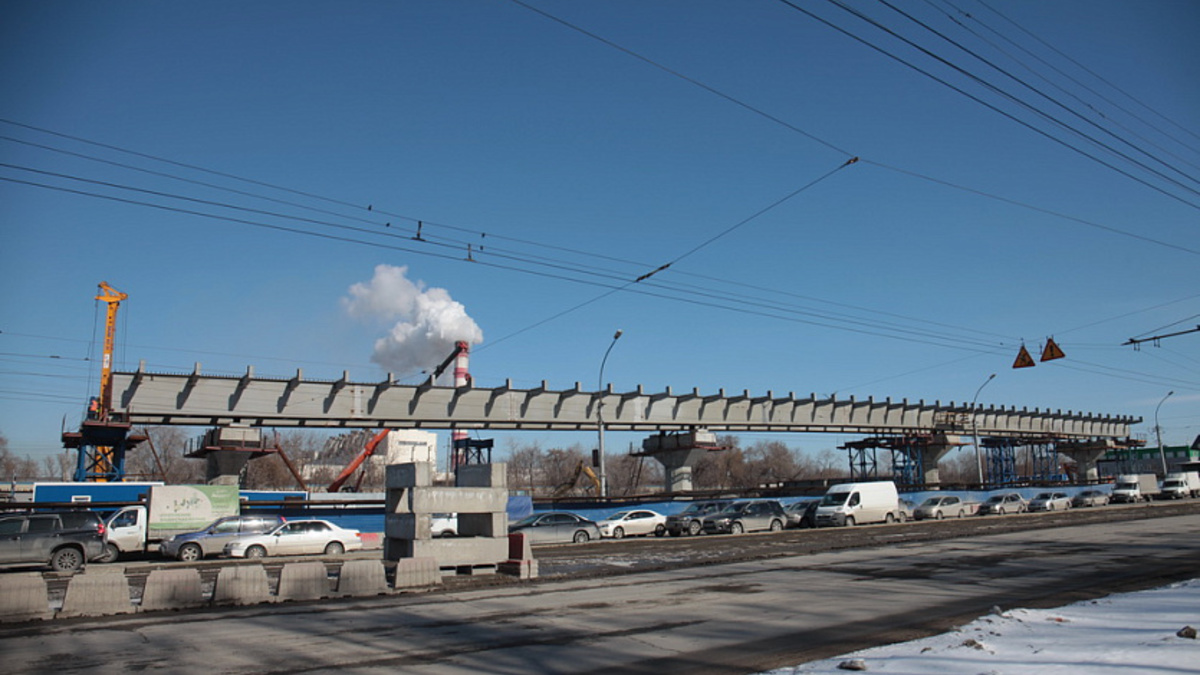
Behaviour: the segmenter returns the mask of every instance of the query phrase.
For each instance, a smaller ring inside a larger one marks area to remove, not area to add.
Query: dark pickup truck
[[[105,543],[105,526],[97,514],[87,511],[64,511],[60,512],[38,512],[23,514],[0,514],[0,565],[47,565],[58,572],[74,572],[82,569],[86,563],[103,555]]]

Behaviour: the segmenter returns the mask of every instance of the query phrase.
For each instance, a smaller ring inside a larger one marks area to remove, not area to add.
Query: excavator
[[[591,482],[594,488],[594,495],[599,496],[601,492],[601,484],[599,478],[591,468],[581,459],[578,463],[570,478],[556,487],[552,495],[554,499],[561,498],[574,488],[582,475],[586,475]]]

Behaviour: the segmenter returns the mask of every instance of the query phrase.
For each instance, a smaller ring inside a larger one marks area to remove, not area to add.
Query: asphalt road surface
[[[5,673],[126,673],[140,671],[230,673],[742,673],[801,663],[863,647],[935,633],[989,612],[992,607],[1050,606],[1195,576],[1200,556],[1200,502],[1129,511],[1125,518],[1030,516],[829,531],[671,541],[643,540],[541,550],[546,566],[560,571],[535,583],[455,581],[443,592],[360,599],[36,623],[0,629],[0,646]],[[686,556],[688,563],[671,562],[671,556]]]

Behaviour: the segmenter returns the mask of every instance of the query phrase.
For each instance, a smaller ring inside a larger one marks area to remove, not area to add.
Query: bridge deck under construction
[[[716,392],[647,392],[641,386],[630,392],[584,391],[577,382],[572,389],[554,390],[545,383],[535,389],[515,389],[510,382],[499,388],[454,387],[400,384],[390,379],[372,383],[351,382],[346,375],[335,381],[305,380],[300,371],[291,379],[256,378],[251,367],[242,377],[202,375],[198,363],[193,373],[114,372],[113,408],[135,424],[166,425],[241,425],[275,427],[487,429],[510,430],[573,430],[596,429],[601,411],[606,430],[653,431],[695,429],[754,432],[913,433],[938,431],[1013,436],[1049,436],[1069,438],[1125,438],[1140,418],[1079,412],[989,407],[919,402],[808,396]]]

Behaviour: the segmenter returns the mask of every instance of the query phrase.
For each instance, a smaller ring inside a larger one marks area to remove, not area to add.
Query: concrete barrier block
[[[385,495],[386,507],[385,514],[404,514],[413,512],[412,501],[412,495],[415,488],[388,488]]]
[[[338,595],[345,596],[368,596],[382,594],[387,592],[386,571],[381,560],[348,560],[343,565],[339,576],[338,589]]]
[[[73,575],[67,586],[62,606],[58,613],[58,617],[91,617],[130,613],[135,611],[130,599],[128,582],[123,574],[85,574]]]
[[[432,463],[426,462],[417,462],[386,465],[385,487],[389,489],[396,488],[425,487],[432,485],[434,469]]]
[[[306,562],[286,563],[281,570],[277,596],[279,600],[315,600],[330,596],[330,585],[327,572],[324,564],[316,561]]]
[[[441,585],[442,581],[437,560],[432,558],[406,558],[396,562],[395,575],[393,586],[394,590],[400,590]]]
[[[266,570],[260,565],[240,565],[221,568],[216,580],[212,600],[214,604],[224,604],[243,605],[273,602],[276,598],[270,594],[270,588]]]
[[[510,560],[498,564],[497,571],[501,574],[516,577],[520,579],[532,579],[538,576],[538,560]]]
[[[400,539],[433,539],[431,529],[431,516],[427,514],[417,514],[413,513],[401,514],[388,513],[385,517],[385,536]]]
[[[478,464],[459,467],[456,474],[456,485],[461,488],[482,487],[505,488],[507,484],[506,463],[493,463],[491,464]]]
[[[457,522],[458,526],[458,534],[465,536],[496,537],[503,537],[508,535],[508,524],[507,513],[502,511],[490,513],[459,513]]]
[[[483,513],[506,512],[508,495],[506,488],[472,487],[468,488],[458,487],[432,487],[413,490],[411,498],[411,510],[418,513]]]
[[[0,623],[11,623],[53,618],[53,613],[50,609],[46,583],[39,572],[8,574],[0,576]]]
[[[458,537],[454,538],[408,541],[403,558],[434,558],[440,566],[487,565],[495,564],[507,559],[508,547],[507,537],[495,538],[474,537],[470,538]]]
[[[204,604],[199,569],[153,569],[147,577],[139,611],[148,611],[193,608]]]

